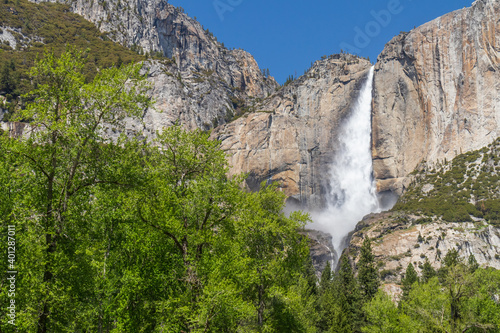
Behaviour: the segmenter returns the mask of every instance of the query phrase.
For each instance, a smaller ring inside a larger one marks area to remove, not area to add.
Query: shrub
[[[385,269],[380,272],[380,278],[383,280],[389,277],[390,276],[395,276],[396,274],[397,273],[393,270],[389,269]]]

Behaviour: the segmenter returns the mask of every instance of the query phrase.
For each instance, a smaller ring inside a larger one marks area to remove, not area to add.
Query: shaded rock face
[[[262,181],[278,181],[287,195],[301,205],[305,205],[311,208],[320,207],[324,204],[325,192],[330,190],[328,187],[329,169],[337,147],[337,137],[342,121],[348,114],[355,102],[362,84],[371,65],[369,61],[348,55],[337,55],[321,61],[317,61],[307,73],[255,106],[257,111],[246,115],[228,124],[216,128],[212,136],[222,141],[222,148],[227,152],[232,174],[248,173],[247,185],[253,190],[257,189]]]
[[[413,30],[395,37],[387,45],[379,57],[375,70],[373,113],[373,151],[374,169],[379,191],[392,191],[400,194],[408,182],[405,177],[421,162],[432,164],[445,158],[450,160],[459,153],[480,148],[490,143],[500,135],[500,3],[495,0],[476,0],[472,7],[450,13]]]
[[[473,223],[459,223],[443,222],[438,219],[434,218],[432,222],[423,224],[418,224],[420,216],[414,216],[399,212],[385,212],[387,213],[373,214],[369,215],[359,223],[350,240],[350,245],[346,250],[349,256],[357,259],[361,247],[365,237],[372,239],[372,249],[378,269],[384,284],[399,283],[409,263],[413,263],[417,272],[421,275],[422,266],[427,257],[432,266],[436,269],[440,268],[444,258],[450,249],[456,249],[461,257],[467,262],[469,255],[474,255],[479,265],[483,267],[492,267],[500,270],[500,226],[489,224],[484,220],[479,220]]]
[[[315,230],[306,230],[304,233],[307,235],[310,243],[310,254],[317,278],[320,279],[322,273],[326,266],[327,262],[333,264],[338,260],[337,255],[333,248],[332,240],[332,236],[330,234]]]
[[[153,108],[147,111],[144,118],[146,132],[154,133],[156,129],[172,125],[177,119],[189,129],[199,128],[207,130],[230,120],[236,112],[231,100],[236,99],[248,104],[252,98],[263,98],[274,92],[278,85],[274,79],[263,75],[255,60],[248,52],[241,50],[228,50],[210,33],[204,30],[201,24],[170,4],[165,0],[108,0],[104,1],[74,0],[30,0],[35,3],[46,2],[68,3],[73,11],[93,23],[113,40],[127,47],[151,54],[160,54],[172,60],[148,62],[147,67],[150,71],[149,80],[154,84],[152,97],[157,101]],[[131,128],[140,128],[142,124],[132,123]]]
[[[8,132],[10,137],[19,137],[24,135],[29,136],[31,132],[32,128],[27,123],[17,122],[1,122],[0,125],[0,134],[4,132]],[[0,114],[2,113],[2,109],[0,109]]]

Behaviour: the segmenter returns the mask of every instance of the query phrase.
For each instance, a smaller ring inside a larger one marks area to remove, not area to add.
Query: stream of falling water
[[[348,233],[354,230],[357,223],[366,215],[380,210],[373,177],[373,173],[371,149],[371,109],[374,68],[372,67],[362,88],[352,112],[343,125],[339,134],[338,150],[330,170],[330,184],[331,190],[327,198],[327,208],[320,213],[313,214],[313,219],[317,227],[328,232],[332,235],[335,252],[340,255],[345,246],[343,242]],[[333,266],[337,264],[338,258],[334,258]]]

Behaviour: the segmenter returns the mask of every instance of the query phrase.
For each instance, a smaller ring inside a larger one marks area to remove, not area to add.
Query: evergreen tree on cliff
[[[403,300],[408,298],[411,289],[413,284],[418,281],[418,275],[411,261],[407,267],[404,277],[402,280]]]
[[[341,259],[341,267],[335,279],[335,290],[337,302],[337,311],[333,319],[332,326],[329,332],[351,332],[358,331],[362,323],[362,306],[361,297],[358,284],[354,276],[350,262],[348,257],[345,254]]]
[[[361,250],[360,258],[358,262],[358,280],[361,294],[364,302],[370,301],[373,298],[377,291],[380,283],[378,274],[375,266],[374,257],[371,247],[371,242],[369,238],[365,238]]]

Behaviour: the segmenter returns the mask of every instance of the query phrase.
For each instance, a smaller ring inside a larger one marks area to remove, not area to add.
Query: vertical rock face
[[[374,86],[373,131],[373,151],[374,169],[379,191],[392,191],[400,194],[404,188],[407,175],[422,162],[432,164],[445,159],[450,160],[459,153],[480,148],[490,143],[500,135],[500,3],[495,0],[476,0],[471,7],[452,12],[411,31],[398,36],[389,42],[379,57],[376,67]]]
[[[154,109],[149,110],[145,115],[145,130],[151,132],[179,120],[189,128],[209,129],[230,120],[235,111],[231,100],[236,99],[248,103],[251,98],[263,98],[274,92],[278,85],[274,79],[263,75],[254,58],[247,51],[226,49],[208,30],[204,30],[200,23],[186,15],[181,8],[176,8],[164,0],[30,0],[35,3],[46,2],[61,2],[71,6],[71,10],[92,22],[111,39],[123,45],[141,52],[168,57],[173,61],[153,61],[146,64],[150,71],[150,80],[154,86],[153,98],[157,101]],[[139,124],[131,124],[139,128]]]
[[[310,230],[305,230],[303,234],[307,235],[309,239],[310,254],[315,273],[319,281],[321,279],[321,275],[329,261],[331,265],[338,260],[337,255],[333,249],[332,238],[330,234],[326,233],[316,230],[312,230],[308,229]]]
[[[257,111],[246,115],[226,125],[217,128],[212,135],[222,141],[222,148],[228,152],[232,173],[248,173],[247,185],[252,189],[257,189],[262,181],[279,181],[287,195],[310,207],[318,207],[322,205],[325,191],[329,191],[328,187],[329,168],[334,156],[337,145],[337,137],[342,120],[348,114],[371,65],[369,61],[348,55],[338,55],[315,63],[313,67],[304,75],[283,88],[255,107]]]

